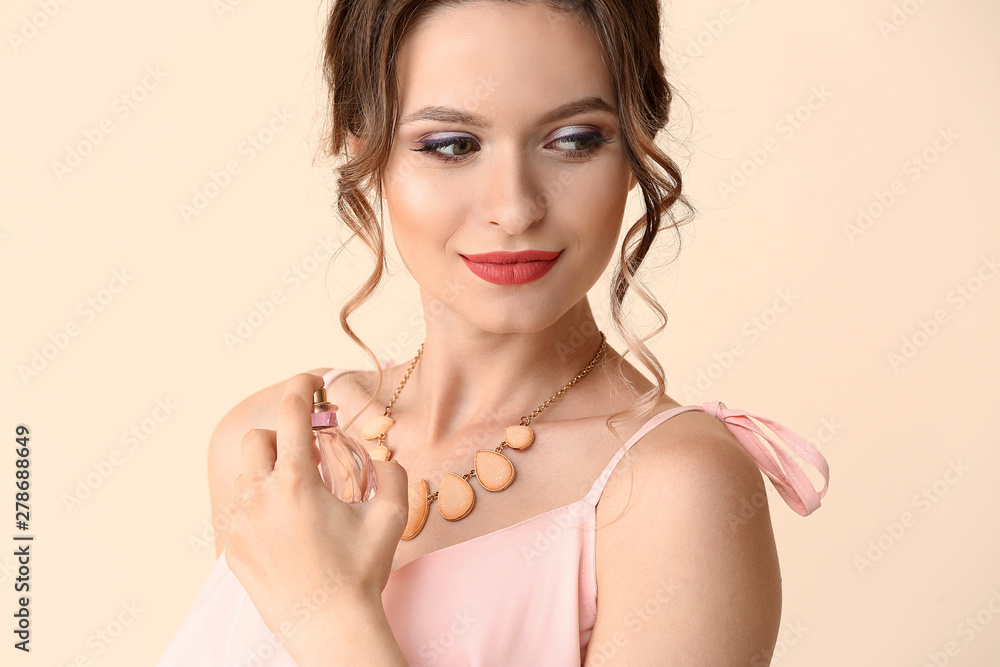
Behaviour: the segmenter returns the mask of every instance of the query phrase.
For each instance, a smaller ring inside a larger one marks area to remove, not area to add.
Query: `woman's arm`
[[[302,373],[287,382],[279,403],[276,429],[252,428],[241,438],[240,469],[232,489],[233,518],[225,537],[225,560],[252,601],[265,624],[299,664],[353,664],[394,665],[407,664],[388,626],[380,596],[390,575],[394,552],[407,521],[407,472],[395,462],[373,462],[378,492],[366,503],[347,504],[335,498],[323,484],[317,465],[310,417],[314,392],[323,385],[319,374]]]
[[[597,534],[598,616],[586,656],[586,665],[697,665],[759,667],[768,666],[777,635],[781,609],[781,580],[762,474],[753,460],[718,420],[698,412],[678,415],[646,435],[630,451],[634,463],[616,467],[601,500]],[[615,522],[607,524],[620,514],[629,492],[629,467],[633,476],[627,511]]]
[[[287,651],[301,666],[318,665],[328,667],[335,664],[406,665],[406,661],[391,631],[380,600],[365,599],[358,595],[350,600],[342,599],[330,606],[334,612],[323,613],[311,601],[301,607],[309,612],[308,616],[298,617],[278,632]],[[225,546],[227,529],[235,512],[231,497],[234,481],[240,473],[241,438],[252,427],[275,429],[278,419],[278,407],[289,380],[284,380],[256,392],[241,401],[221,419],[211,435],[208,456],[208,473],[216,552],[217,558]],[[312,374],[321,375],[332,369],[326,367],[310,370]]]
[[[404,667],[408,664],[392,633],[379,598],[359,596],[350,599],[338,599],[330,608],[337,613],[314,613],[300,629],[283,642],[290,656],[302,667],[329,667],[333,665],[370,665],[374,667]]]

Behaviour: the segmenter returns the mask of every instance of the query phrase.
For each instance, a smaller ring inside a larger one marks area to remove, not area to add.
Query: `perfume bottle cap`
[[[321,428],[333,426],[338,426],[336,411],[338,410],[338,406],[328,402],[325,388],[320,388],[314,392],[313,402],[314,400],[313,412],[311,416],[312,424],[313,428]]]

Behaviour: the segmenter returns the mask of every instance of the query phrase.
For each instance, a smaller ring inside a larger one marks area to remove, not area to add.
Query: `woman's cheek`
[[[570,180],[563,196],[558,199],[559,211],[551,211],[555,216],[575,226],[585,245],[599,245],[616,244],[620,229],[623,212],[627,198],[627,180],[623,186],[618,174],[603,170],[594,169],[577,175]]]
[[[387,194],[389,205],[388,210],[397,249],[408,271],[427,287],[431,287],[430,283],[442,279],[445,269],[451,258],[446,257],[448,240],[454,233],[460,223],[460,200],[457,194],[450,191],[451,185],[413,172],[407,179],[398,181],[392,192]]]
[[[393,203],[398,216],[404,216],[413,226],[428,226],[438,229],[445,229],[458,223],[454,217],[460,205],[460,192],[455,192],[455,179],[443,179],[435,176],[433,171],[414,170],[405,178],[399,178],[389,201]]]

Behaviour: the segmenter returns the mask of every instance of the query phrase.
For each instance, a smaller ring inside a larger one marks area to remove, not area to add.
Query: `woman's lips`
[[[562,251],[552,252],[529,250],[528,251],[512,252],[498,251],[480,254],[460,255],[468,268],[479,277],[494,284],[506,285],[523,284],[539,279],[553,267]]]

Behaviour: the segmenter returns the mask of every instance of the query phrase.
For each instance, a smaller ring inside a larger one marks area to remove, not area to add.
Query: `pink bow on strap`
[[[829,479],[829,467],[825,458],[800,435],[776,422],[736,409],[729,409],[720,400],[703,403],[701,409],[723,422],[741,444],[755,460],[760,468],[770,479],[776,489],[789,506],[799,514],[805,516],[816,510],[827,491]],[[821,490],[817,492],[803,470],[795,461],[792,456],[754,424],[751,417],[765,425],[779,436],[779,440],[820,471],[825,481]],[[775,459],[757,436],[770,444],[781,461]]]

